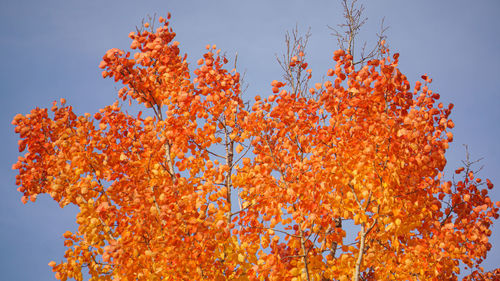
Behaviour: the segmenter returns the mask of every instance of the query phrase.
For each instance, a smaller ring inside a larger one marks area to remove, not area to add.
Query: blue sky
[[[5,134],[1,140],[0,237],[0,268],[3,280],[55,280],[47,262],[62,259],[64,252],[62,233],[75,228],[75,208],[60,209],[55,201],[42,195],[36,203],[22,204],[15,185],[15,173],[10,169],[17,156],[17,137],[10,122],[16,113],[26,114],[34,107],[49,107],[52,101],[65,97],[78,113],[94,112],[116,100],[116,90],[120,86],[102,78],[98,66],[103,55],[109,48],[128,48],[130,41],[126,35],[148,15],[172,13],[172,24],[182,51],[188,53],[189,62],[195,62],[203,52],[205,44],[215,44],[231,57],[238,51],[238,65],[249,85],[246,95],[248,99],[258,94],[264,97],[270,93],[270,81],[281,78],[280,68],[274,57],[284,50],[284,33],[297,25],[301,32],[311,28],[312,37],[309,42],[308,57],[315,78],[319,81],[332,63],[331,58],[337,44],[326,25],[334,26],[342,21],[342,11],[339,2],[334,0],[242,1],[136,1],[56,0],[34,1],[23,0],[11,1],[3,0],[0,4],[0,49],[2,56],[0,81],[1,129]],[[494,201],[500,201],[500,148],[497,141],[500,136],[500,88],[497,84],[500,80],[500,2],[496,0],[412,1],[381,0],[377,1],[364,1],[368,22],[360,35],[360,40],[373,43],[382,17],[390,28],[387,33],[390,49],[401,53],[400,67],[412,83],[426,72],[434,79],[431,89],[441,94],[443,103],[453,102],[455,106],[452,117],[456,125],[454,130],[455,140],[448,153],[448,173],[459,165],[465,154],[462,144],[467,144],[474,158],[484,157],[482,175],[498,185],[491,194]],[[500,222],[496,221],[491,239],[493,246],[484,265],[486,269],[493,269],[500,259]]]

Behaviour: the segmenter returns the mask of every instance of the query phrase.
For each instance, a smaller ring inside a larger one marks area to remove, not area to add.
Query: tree
[[[306,89],[312,77],[305,58],[305,38],[289,37],[288,52],[280,62],[285,71],[285,83],[274,80],[269,97],[256,96],[252,106],[243,100],[239,73],[226,67],[229,62],[215,46],[209,46],[192,73],[167,19],[159,18],[160,27],[156,29],[149,23],[130,35],[132,52],[111,48],[102,59],[103,77],[113,78],[125,86],[118,92],[120,100],[94,114],[76,115],[63,99],[49,110],[37,108],[25,115],[17,114],[12,121],[20,135],[19,151],[25,153],[12,168],[19,170],[16,181],[24,203],[36,200],[38,194],[47,193],[63,207],[71,203],[81,208],[76,218],[79,228],[63,234],[67,248],[64,261],[49,263],[59,280],[83,279],[82,271],[87,271],[94,280],[457,280],[460,264],[472,269],[474,279],[481,275],[480,264],[491,246],[488,241],[493,218],[498,218],[499,203],[487,197],[493,183],[476,177],[475,162],[467,158],[463,167],[456,170],[458,180],[445,181],[442,172],[446,164],[445,152],[453,138],[450,130],[454,125],[449,117],[452,107],[438,103],[439,95],[428,88],[432,80],[425,75],[412,86],[398,68],[399,54],[391,54],[382,37],[373,54],[355,61],[353,42],[357,11],[344,2],[348,21],[347,46],[333,53],[334,67],[327,72],[328,80]],[[149,113],[129,114],[124,108],[127,100],[145,107]]]

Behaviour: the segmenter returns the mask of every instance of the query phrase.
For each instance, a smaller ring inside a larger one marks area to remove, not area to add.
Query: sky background
[[[50,107],[52,102],[64,97],[77,113],[93,113],[115,101],[119,85],[108,79],[102,79],[98,65],[105,52],[111,48],[128,49],[131,42],[127,36],[147,15],[172,13],[172,24],[182,52],[188,53],[188,60],[193,64],[203,53],[205,44],[215,44],[232,59],[238,51],[238,66],[249,86],[245,94],[248,100],[257,95],[266,96],[271,93],[271,80],[282,78],[281,70],[275,59],[284,49],[284,34],[296,26],[304,33],[310,26],[312,35],[309,42],[307,54],[309,64],[313,71],[313,83],[319,80],[333,64],[331,58],[337,42],[328,28],[342,22],[342,10],[339,0],[237,1],[134,1],[74,0],[54,1],[1,0],[0,5],[0,52],[2,59],[0,66],[0,126],[5,135],[0,141],[1,152],[0,169],[0,280],[35,281],[56,280],[47,263],[52,260],[59,261],[64,257],[63,232],[76,229],[74,207],[59,208],[58,204],[47,196],[40,196],[36,203],[22,204],[15,183],[15,172],[10,168],[18,156],[16,135],[10,121],[18,113],[26,114],[34,107]],[[481,176],[490,178],[497,185],[491,193],[493,201],[500,201],[500,148],[498,141],[500,134],[500,27],[500,0],[454,0],[442,1],[428,0],[412,1],[381,0],[377,1],[362,1],[368,21],[357,40],[373,44],[382,18],[390,29],[386,32],[391,51],[400,52],[400,68],[412,84],[425,72],[434,79],[430,89],[439,93],[444,104],[455,103],[452,118],[455,122],[454,141],[446,155],[448,159],[447,176],[460,165],[465,156],[464,144],[468,145],[473,158],[483,158]],[[500,256],[500,222],[496,220],[490,242],[494,245],[484,264],[485,269],[490,270],[499,265]]]

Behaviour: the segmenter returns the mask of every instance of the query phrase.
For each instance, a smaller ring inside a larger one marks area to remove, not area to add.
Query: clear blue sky
[[[2,55],[0,82],[1,128],[5,137],[1,139],[0,238],[0,269],[2,280],[33,281],[55,280],[47,263],[52,260],[61,260],[64,252],[62,232],[75,229],[75,208],[60,209],[55,201],[42,195],[35,204],[22,205],[15,184],[15,173],[10,169],[17,156],[17,137],[10,122],[16,113],[27,113],[34,107],[49,107],[52,101],[65,97],[78,113],[93,112],[115,101],[118,85],[109,80],[102,79],[98,65],[104,53],[111,48],[128,48],[130,42],[126,35],[147,15],[172,13],[172,25],[177,33],[182,51],[188,53],[189,61],[194,62],[200,57],[206,44],[216,44],[232,58],[237,50],[239,70],[246,72],[245,79],[250,85],[246,93],[249,98],[258,94],[266,97],[270,92],[270,81],[281,78],[280,68],[275,60],[275,55],[284,49],[284,33],[297,25],[302,32],[311,27],[312,36],[309,43],[308,55],[313,74],[319,81],[331,64],[332,53],[336,48],[336,40],[331,35],[327,25],[334,26],[342,21],[342,10],[338,0],[236,1],[143,1],[119,0],[54,1],[3,0],[0,4],[0,51]],[[379,0],[366,2],[366,15],[369,19],[360,39],[372,44],[382,16],[390,27],[387,34],[391,50],[400,52],[401,68],[412,82],[426,72],[434,79],[432,89],[440,93],[444,103],[454,102],[455,106],[452,117],[455,122],[455,141],[448,153],[448,173],[459,165],[465,154],[462,144],[468,144],[473,157],[484,157],[482,175],[491,179],[497,186],[491,195],[494,201],[500,200],[500,124],[500,18],[500,0],[453,0],[443,1],[427,0],[413,1]],[[494,269],[500,259],[500,222],[496,221],[491,239],[493,247],[484,265],[486,269]]]

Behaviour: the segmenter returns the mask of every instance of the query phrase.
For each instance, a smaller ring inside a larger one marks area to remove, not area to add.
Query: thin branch
[[[356,38],[362,26],[367,22],[368,18],[362,16],[365,9],[363,5],[357,5],[357,0],[342,0],[342,4],[344,12],[345,23],[339,24],[337,28],[328,26],[328,28],[332,31],[332,35],[337,38],[338,47],[355,57],[355,48]],[[360,59],[357,61],[352,60],[353,65],[363,64],[369,60],[381,56],[383,50],[388,46],[384,44],[387,37],[384,33],[389,29],[384,24],[384,19],[382,19],[379,33],[377,33],[377,42],[370,51],[366,54],[366,42],[364,42],[359,55]]]
[[[292,31],[285,34],[285,40],[286,48],[284,53],[281,58],[276,55],[276,58],[284,73],[283,76],[284,81],[291,87],[292,94],[297,94],[306,95],[308,86],[309,75],[302,66],[305,61],[306,49],[310,35],[311,37],[310,29],[303,35],[299,34],[297,25]]]

